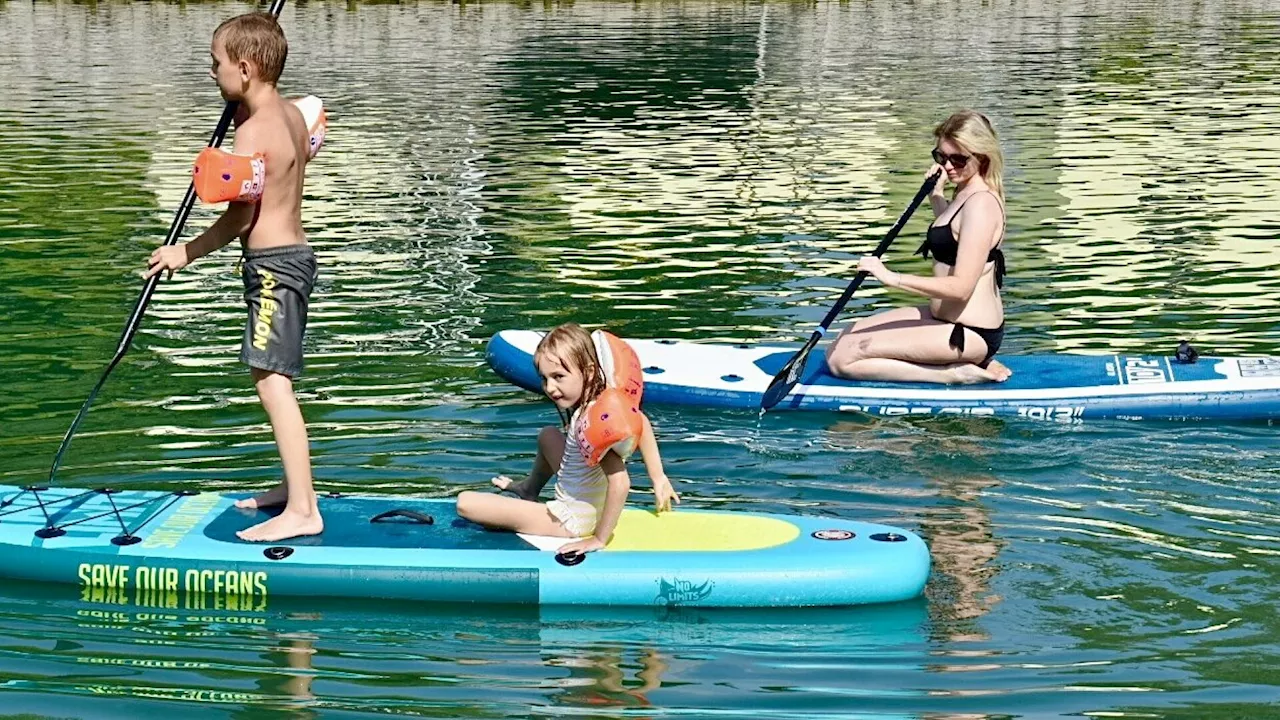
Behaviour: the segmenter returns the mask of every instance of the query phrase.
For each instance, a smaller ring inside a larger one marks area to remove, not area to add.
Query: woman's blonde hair
[[[970,109],[963,109],[954,113],[935,128],[934,135],[939,140],[945,139],[955,144],[965,153],[973,156],[979,163],[979,172],[986,183],[1003,203],[1004,197],[1002,176],[1003,172],[1003,157],[996,132],[987,117],[981,113]]]
[[[603,371],[595,349],[591,335],[580,325],[570,322],[561,325],[548,332],[539,343],[534,354],[535,365],[545,358],[560,362],[567,370],[576,369],[582,373],[584,379],[582,396],[577,405],[569,410],[569,415],[579,407],[585,406],[597,398],[606,387]]]

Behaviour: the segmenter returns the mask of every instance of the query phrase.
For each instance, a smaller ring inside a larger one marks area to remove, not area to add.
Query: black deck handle
[[[416,523],[430,525],[434,524],[434,517],[417,511],[406,509],[393,509],[379,514],[370,519],[370,523],[377,523],[391,518],[400,517],[411,519]]]

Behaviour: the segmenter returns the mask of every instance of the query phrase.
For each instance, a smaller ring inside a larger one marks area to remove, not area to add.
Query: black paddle
[[[162,273],[157,273],[146,280],[143,291],[128,319],[114,356],[83,404],[64,437],[54,459],[49,476],[49,484],[52,485],[63,455],[70,443],[71,439],[109,375],[125,355],[139,327],[143,316],[158,284]],[[189,186],[163,243],[164,246],[176,244],[181,234],[196,197],[193,181]],[[235,101],[228,101],[220,119],[208,143],[208,147],[220,147],[240,104]],[[277,18],[286,0],[273,0],[267,13]]]
[[[846,288],[840,297],[805,344],[782,368],[774,377],[762,396],[761,407],[766,410],[775,406],[787,396],[797,383],[808,356],[867,276],[868,272],[860,271]],[[933,188],[941,173],[939,170],[926,179],[908,207],[889,232],[872,253],[876,258],[883,255],[916,209]]]

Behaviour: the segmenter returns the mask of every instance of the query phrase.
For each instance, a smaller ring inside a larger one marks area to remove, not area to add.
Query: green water
[[[326,99],[330,136],[309,175],[304,218],[321,264],[300,388],[321,489],[448,496],[527,467],[538,427],[555,419],[549,405],[503,384],[484,366],[483,344],[495,330],[579,321],[638,337],[794,341],[808,333],[920,185],[935,123],[959,105],[987,110],[1003,137],[1008,167],[1008,351],[1169,352],[1183,336],[1211,354],[1280,354],[1280,133],[1280,6],[1273,2],[1162,3],[1113,1],[963,4],[666,2],[289,4],[281,18],[292,45],[282,90]],[[1280,717],[1279,502],[1274,427],[1233,425],[874,420],[855,415],[730,413],[651,407],[666,460],[687,507],[814,513],[889,523],[919,531],[933,548],[934,573],[924,601],[889,608],[767,613],[579,612],[307,602],[256,608],[146,608],[59,588],[0,586],[0,685],[5,713],[57,717],[273,717],[277,716],[899,718],[1110,717]],[[0,484],[41,481],[63,433],[110,355],[140,287],[143,261],[163,236],[222,105],[205,73],[211,28],[247,4],[6,3],[0,14]],[[236,353],[244,316],[230,248],[163,282],[132,350],[92,409],[58,475],[68,486],[134,481],[154,487],[259,488],[279,475],[268,426]],[[921,272],[924,261],[908,258],[926,223],[917,216],[887,257],[890,268]],[[904,301],[869,284],[850,303],[853,316]],[[635,503],[651,500],[637,462]],[[204,228],[214,211],[198,207],[188,227]]]

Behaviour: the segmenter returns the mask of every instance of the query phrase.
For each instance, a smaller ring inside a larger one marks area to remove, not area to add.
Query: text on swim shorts
[[[272,324],[272,319],[275,311],[278,307],[273,291],[277,283],[275,276],[269,270],[258,269],[262,282],[262,294],[253,333],[253,345],[256,349],[266,351]]]

